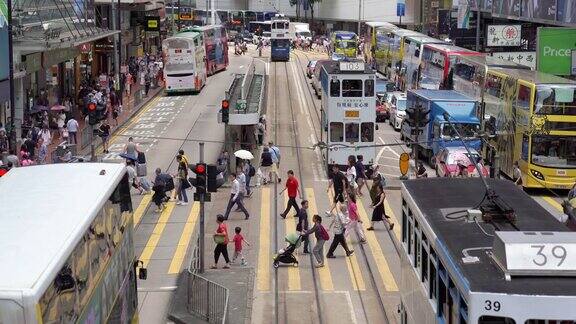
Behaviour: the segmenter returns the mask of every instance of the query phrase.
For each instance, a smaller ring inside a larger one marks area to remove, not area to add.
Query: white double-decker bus
[[[164,63],[165,93],[199,92],[206,83],[207,74],[206,73],[206,53],[202,33],[186,31],[177,34],[164,40],[162,44]]]
[[[103,163],[79,163],[36,166],[11,169],[0,181],[0,323],[130,323],[137,319],[137,297],[130,187],[124,165]]]
[[[362,156],[365,165],[373,165],[375,157],[374,137],[376,113],[375,106],[376,102],[375,93],[375,74],[373,70],[365,66],[364,61],[354,60],[352,61],[332,61],[323,65],[320,77],[322,88],[322,109],[323,130],[326,135],[326,142],[327,146],[326,161],[328,165],[338,165],[342,167],[346,166],[349,155]]]

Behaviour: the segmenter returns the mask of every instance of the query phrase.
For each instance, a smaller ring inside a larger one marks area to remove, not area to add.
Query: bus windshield
[[[459,134],[465,138],[472,138],[476,136],[480,129],[480,125],[476,123],[452,123],[457,130]],[[449,139],[458,138],[458,135],[450,125],[446,123],[442,123],[442,139]]]
[[[290,46],[290,41],[287,39],[272,39],[272,47],[287,48]]]
[[[568,115],[576,116],[576,86],[572,85],[568,86],[556,85],[547,85],[545,86],[538,86],[536,96],[536,101],[535,114]]]
[[[537,135],[532,137],[531,156],[532,163],[540,166],[562,168],[576,168],[576,137],[556,136]]]
[[[343,49],[350,48],[355,48],[356,46],[356,45],[355,41],[336,41],[336,47],[339,48]]]

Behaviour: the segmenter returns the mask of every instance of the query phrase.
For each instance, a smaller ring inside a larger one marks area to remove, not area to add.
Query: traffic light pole
[[[199,210],[200,219],[199,230],[199,269],[199,273],[203,273],[205,268],[205,264],[204,260],[205,256],[205,249],[204,245],[205,233],[205,213],[204,208],[205,198],[205,194],[202,192],[199,196],[200,209]],[[204,142],[199,142],[199,162],[202,163],[204,162]]]

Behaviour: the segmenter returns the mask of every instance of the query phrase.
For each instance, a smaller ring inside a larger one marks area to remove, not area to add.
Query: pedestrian
[[[257,140],[258,145],[262,145],[265,132],[265,125],[262,118],[260,118],[258,123],[255,129]]]
[[[339,210],[334,216],[329,228],[333,230],[334,234],[332,242],[330,246],[327,254],[327,258],[335,258],[334,252],[338,245],[341,245],[344,249],[347,256],[353,255],[354,251],[349,249],[344,235],[346,226],[348,222],[346,214],[347,210],[347,206],[341,205]]]
[[[287,214],[293,206],[296,212],[297,217],[299,213],[299,208],[296,199],[297,195],[300,199],[301,195],[299,187],[299,183],[297,179],[294,175],[293,169],[287,172],[288,177],[286,181],[285,187],[279,194],[280,197],[287,189],[288,193],[288,200],[286,208],[280,215],[282,218],[286,218]]]
[[[224,217],[227,220],[230,212],[235,203],[238,207],[245,215],[245,220],[249,219],[249,214],[242,202],[241,195],[242,195],[239,181],[238,181],[236,173],[231,173],[230,178],[232,184],[231,193],[227,207]]]
[[[134,141],[133,137],[129,137],[127,142],[124,148],[124,154],[131,159],[136,160],[137,160],[138,156],[138,152],[139,152],[137,144]]]
[[[51,144],[52,136],[50,131],[48,127],[48,125],[44,125],[41,131],[40,132],[40,136],[48,146],[49,145]]]
[[[338,202],[343,203],[345,198],[346,181],[346,177],[339,169],[338,165],[334,164],[332,167],[332,177],[326,192],[329,192],[332,187],[334,188],[334,196],[332,204],[330,209],[326,211],[326,215],[330,215],[335,208]]]
[[[103,150],[104,153],[109,153],[108,148],[108,141],[110,134],[110,126],[108,122],[109,121],[105,119],[102,123],[99,128],[100,133],[99,134],[102,140]]]
[[[77,134],[79,126],[79,125],[75,118],[71,117],[68,121],[67,124],[67,128],[69,135],[69,143],[72,144],[78,144],[77,138]]]
[[[358,185],[356,181],[357,176],[356,167],[355,168],[356,162],[356,158],[353,154],[348,157],[348,166],[346,172],[346,177],[348,182],[349,188],[348,188],[350,193],[352,193],[356,194],[357,192]]]
[[[519,169],[519,165],[518,161],[514,161],[513,166],[513,175],[512,179],[514,183],[518,186],[522,186],[523,182],[522,177],[522,172],[520,168]]]
[[[37,163],[40,165],[45,164],[46,162],[47,157],[48,153],[48,147],[46,143],[41,139],[39,141],[39,146],[37,159]]]
[[[316,267],[324,267],[324,246],[325,242],[329,240],[329,235],[327,231],[322,224],[322,218],[318,215],[314,215],[312,220],[314,224],[313,227],[308,230],[304,232],[300,235],[307,236],[314,233],[316,239],[316,243],[313,249],[312,253],[315,257],[317,262]]]
[[[138,190],[141,195],[145,193],[144,189],[141,186],[138,180],[137,173],[135,168],[134,161],[128,159],[127,161],[126,159],[126,168],[129,182],[131,186]]]
[[[376,184],[377,189],[373,199],[372,198],[372,203],[371,207],[373,209],[370,227],[367,228],[367,230],[372,231],[374,230],[374,226],[375,222],[387,220],[386,221],[389,225],[389,230],[392,231],[394,226],[395,225],[388,220],[389,216],[385,215],[384,201],[386,196],[380,183]]]
[[[263,179],[263,184],[267,184],[270,181],[272,181],[272,179],[266,177],[270,177],[271,173],[270,169],[273,164],[272,157],[269,148],[265,146],[261,155],[261,165],[260,167]]]
[[[118,120],[120,109],[119,104],[117,104],[112,106],[112,115],[116,128],[118,125]]]
[[[240,185],[240,194],[238,198],[238,199],[242,200],[241,201],[243,205],[243,200],[246,195],[246,177],[243,171],[243,163],[239,163],[241,164],[238,166],[237,175],[237,179]],[[235,211],[238,212],[242,210],[239,208],[239,204],[235,204],[237,205],[237,207]]]
[[[358,212],[356,201],[356,196],[353,194],[349,194],[347,202],[347,207],[349,222],[346,226],[345,237],[348,237],[351,231],[355,231],[359,238],[361,243],[366,243],[366,237],[364,231],[362,227],[362,221],[359,217]]]
[[[58,131],[60,139],[64,139],[64,127],[66,124],[66,115],[62,109],[58,114],[57,121],[56,121],[58,129]]]
[[[301,233],[309,230],[308,213],[308,209],[309,205],[308,200],[302,200],[300,209],[297,216],[298,216],[298,222],[296,226],[296,231]],[[309,251],[309,240],[308,236],[304,236],[303,239],[303,253],[308,255]]]
[[[157,208],[154,212],[161,212],[166,208],[165,203],[167,200],[166,191],[168,191],[168,183],[172,180],[170,175],[162,172],[160,168],[156,168],[155,173],[155,178],[153,183],[153,187],[152,189],[154,192],[152,199],[155,204],[156,204]]]
[[[183,161],[188,167],[189,165],[189,160],[187,156],[186,157],[185,153],[183,149],[180,149],[178,152],[179,155],[181,155]]]
[[[233,238],[234,244],[234,252],[233,256],[232,263],[235,263],[236,259],[240,257],[242,266],[246,266],[247,264],[245,260],[244,255],[242,251],[243,248],[242,243],[246,243],[249,247],[250,245],[244,238],[241,234],[241,227],[235,227],[235,234]]]
[[[357,191],[359,197],[363,197],[362,189],[366,184],[366,179],[368,178],[367,176],[365,167],[363,163],[363,158],[362,154],[357,156],[357,161],[355,166],[357,175],[357,182],[358,186]]]
[[[279,168],[280,160],[281,159],[280,150],[277,146],[275,146],[273,142],[270,141],[268,144],[270,151],[273,163],[273,165],[271,169],[272,171],[270,172],[275,173],[278,183],[280,183],[281,179],[278,172]],[[272,176],[270,176],[270,179],[272,179]]]
[[[176,204],[179,205],[188,205],[188,199],[187,195],[186,190],[191,186],[188,180],[188,167],[184,162],[181,155],[177,156],[178,169],[176,178],[178,179],[177,196],[178,200]]]
[[[251,197],[252,192],[250,188],[251,179],[256,175],[256,171],[254,167],[251,164],[250,160],[245,160],[244,169],[244,173],[246,177],[246,193],[248,197]]]
[[[217,265],[221,254],[223,255],[225,262],[224,269],[229,269],[230,260],[228,254],[227,245],[229,241],[228,234],[227,226],[224,221],[225,221],[225,217],[223,215],[219,214],[217,218],[218,227],[214,234],[214,240],[216,244],[214,251],[214,264],[210,269],[217,269]]]

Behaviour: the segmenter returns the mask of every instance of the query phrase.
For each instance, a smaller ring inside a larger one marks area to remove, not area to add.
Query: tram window
[[[430,276],[429,295],[430,299],[435,300],[436,300],[437,296],[436,294],[437,292],[437,286],[436,288],[437,278],[436,268],[434,264],[435,263],[430,262]]]
[[[333,97],[340,97],[340,81],[336,79],[332,79],[330,83],[330,96]]]
[[[420,236],[419,234],[415,229],[414,234],[414,255],[413,259],[414,263],[414,268],[418,269],[420,266],[421,249],[421,245]]]
[[[427,251],[423,246],[421,250],[422,255],[421,266],[421,281],[423,282],[427,282],[428,280],[428,261],[429,263],[428,257],[428,253]]]
[[[344,138],[344,134],[343,123],[339,122],[331,122],[330,125],[330,141],[333,142],[343,142]]]
[[[359,124],[357,123],[346,123],[346,132],[345,134],[346,138],[346,142],[353,143],[358,142],[359,140]]]
[[[411,255],[412,253],[412,230],[413,232],[412,223],[410,222],[408,222],[407,240],[408,250],[408,254]]]
[[[407,233],[407,227],[408,219],[404,209],[402,211],[402,242],[406,243]]]
[[[362,97],[362,80],[343,80],[342,83],[342,97]]]
[[[572,320],[544,320],[540,319],[536,320],[532,319],[530,320],[526,320],[525,324],[575,324],[576,322],[576,321]]]
[[[374,80],[372,79],[368,79],[364,81],[364,95],[365,97],[369,97],[374,96]]]
[[[407,204],[405,199],[402,199],[402,206],[406,206]]]
[[[530,108],[531,88],[528,87],[523,85],[519,85],[518,93],[517,98],[517,106],[522,109],[525,110],[529,110]]]
[[[362,142],[373,142],[374,140],[374,123],[370,122],[366,123],[362,123],[361,125],[361,129],[362,139],[361,137]]]
[[[484,315],[479,318],[478,323],[479,324],[515,324],[516,322],[512,319],[507,317],[493,316]]]
[[[448,291],[444,281],[441,278],[439,281],[438,298],[439,296],[438,305],[438,312],[440,316],[440,317],[444,319],[444,323],[448,323],[448,318],[450,318],[450,306],[448,302]]]

